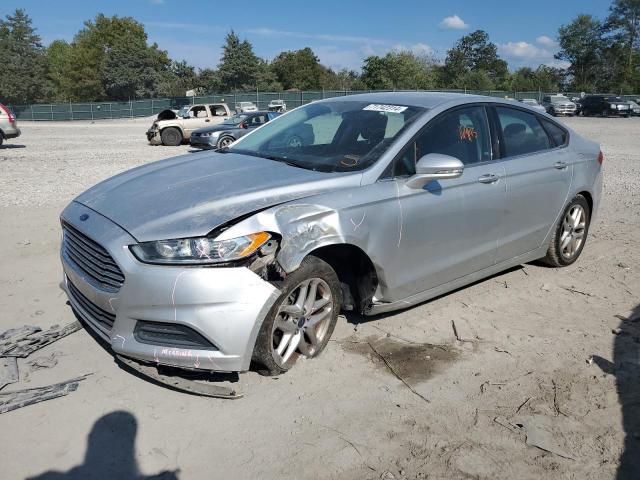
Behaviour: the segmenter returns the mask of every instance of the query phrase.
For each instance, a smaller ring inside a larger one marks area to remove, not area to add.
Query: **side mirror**
[[[248,127],[247,123],[243,122],[239,124],[239,127],[243,129],[247,129]]]
[[[416,174],[409,178],[406,183],[409,188],[422,189],[424,185],[434,180],[452,179],[460,177],[464,170],[464,164],[458,159],[454,157],[442,154],[431,153],[420,158],[416,165]]]

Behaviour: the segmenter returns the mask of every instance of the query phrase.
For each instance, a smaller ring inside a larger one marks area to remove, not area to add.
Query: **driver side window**
[[[419,135],[404,151],[396,161],[393,176],[409,176],[415,174],[415,165],[420,158],[430,153],[438,153],[455,157],[467,165],[491,160],[491,148],[489,128],[486,113],[482,105],[462,108],[456,108],[442,114],[430,121]]]

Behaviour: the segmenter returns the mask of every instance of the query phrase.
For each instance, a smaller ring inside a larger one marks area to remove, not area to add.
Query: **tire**
[[[570,265],[578,259],[583,249],[586,242],[590,223],[591,214],[588,202],[582,195],[576,195],[567,206],[559,219],[552,236],[547,253],[543,260],[548,265],[556,267],[562,267]],[[567,240],[567,234],[570,238],[567,245],[564,244]],[[576,216],[576,211],[581,211],[580,215]],[[579,244],[574,244],[574,240],[579,240]]]
[[[166,146],[179,146],[182,142],[183,138],[182,134],[178,128],[173,127],[169,127],[162,130],[161,135],[162,144]]]
[[[4,140],[4,136],[2,132],[0,132],[0,146],[2,145]]]
[[[282,292],[267,315],[258,334],[252,357],[252,361],[261,375],[276,375],[284,373],[294,366],[299,355],[311,358],[318,356],[326,346],[335,327],[342,302],[342,293],[337,275],[329,264],[314,256],[309,256],[304,259],[299,268],[276,285]],[[297,306],[305,304],[305,310],[310,304],[312,297],[314,306],[323,305],[314,309],[304,311]],[[313,329],[314,344],[311,334]]]
[[[224,148],[226,147],[235,141],[235,138],[232,137],[228,135],[224,136],[222,136],[218,141],[216,145],[218,149]]]
[[[551,108],[549,111],[549,113],[550,115],[555,117],[557,116],[556,112],[554,108]]]
[[[285,142],[288,147],[293,148],[298,148],[302,146],[303,145],[303,141],[301,137],[297,135],[292,135],[291,137],[287,138],[286,142]]]

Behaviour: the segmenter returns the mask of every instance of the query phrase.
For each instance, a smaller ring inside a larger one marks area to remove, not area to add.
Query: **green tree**
[[[619,58],[620,66],[616,76],[615,83],[622,89],[629,89],[640,88],[639,76],[640,50],[640,0],[614,0],[610,8],[609,14],[604,25],[604,30],[610,34],[609,42],[605,55],[610,62],[612,58]]]
[[[21,9],[17,9],[13,15],[7,15],[4,20],[0,20],[0,63],[2,71],[0,78],[0,97],[5,102],[13,104],[22,104],[46,100],[47,92],[47,69],[45,51],[28,15]]]
[[[237,34],[233,30],[227,34],[223,48],[223,53],[218,67],[218,71],[223,88],[228,91],[235,90],[252,90],[256,88],[256,83],[260,59],[254,54],[252,45],[247,40],[241,41]]]
[[[51,93],[50,100],[56,102],[63,102],[68,100],[64,94],[66,87],[64,74],[69,56],[72,48],[70,44],[63,40],[54,40],[46,49],[45,55],[48,68],[48,75]]]
[[[277,78],[278,82],[282,85],[284,89],[317,90],[325,87],[328,75],[328,69],[320,64],[319,60],[311,48],[307,47],[296,51],[286,51],[279,54],[272,62],[271,67]]]
[[[528,67],[524,67],[517,70],[511,75],[509,86],[509,90],[513,91],[526,92],[530,91],[553,92],[561,91],[564,80],[564,72],[562,69],[551,67],[545,65],[541,65],[535,70]]]
[[[453,48],[448,51],[444,67],[441,71],[441,86],[445,87],[453,85],[461,89],[460,85],[466,85],[469,81],[475,85],[485,85],[484,89],[499,88],[504,85],[508,77],[507,62],[498,57],[497,47],[494,43],[490,42],[488,34],[482,30],[477,30],[459,39]]]
[[[409,51],[390,51],[384,57],[374,56],[367,57],[364,61],[361,80],[369,89],[427,89],[434,88],[436,84],[436,73],[435,62],[428,57],[417,55]]]
[[[604,84],[601,74],[603,49],[605,45],[602,36],[602,22],[590,15],[578,15],[571,23],[560,27],[558,35],[560,50],[556,55],[557,59],[568,61],[570,65],[567,69],[572,78],[571,88],[577,90],[592,91],[602,89],[606,90],[609,86]]]

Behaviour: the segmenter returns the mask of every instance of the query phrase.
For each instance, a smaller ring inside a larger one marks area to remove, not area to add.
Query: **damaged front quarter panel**
[[[312,204],[284,204],[261,212],[229,228],[218,237],[219,240],[229,239],[258,231],[266,231],[278,234],[281,238],[279,249],[273,256],[284,272],[289,273],[297,269],[304,258],[309,252],[323,246],[340,243],[346,243],[340,224],[339,214],[336,210],[318,205]]]

